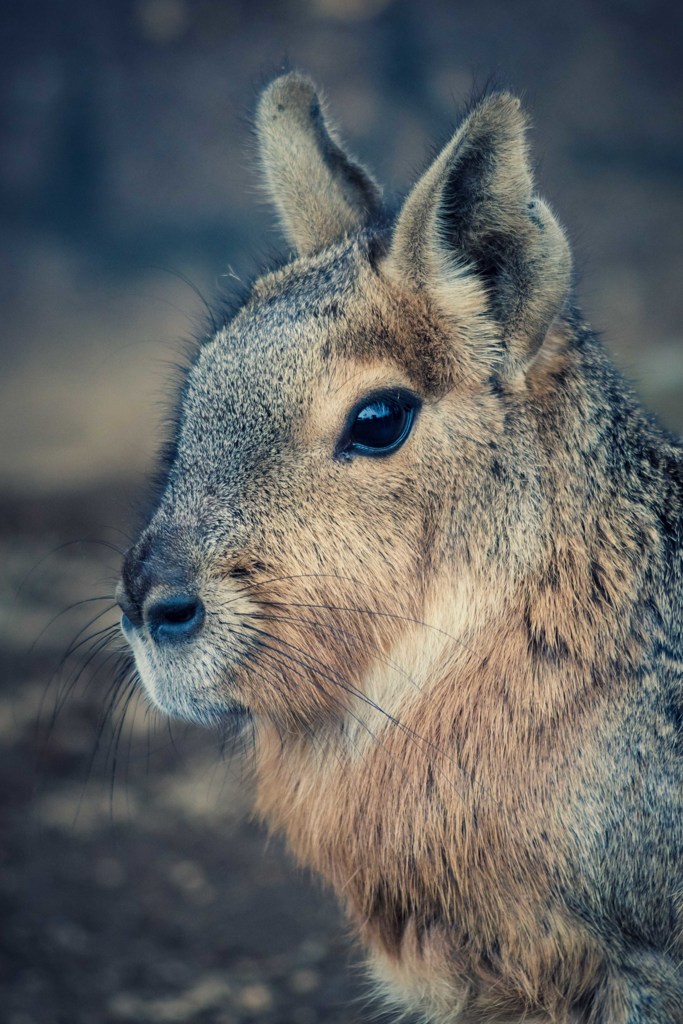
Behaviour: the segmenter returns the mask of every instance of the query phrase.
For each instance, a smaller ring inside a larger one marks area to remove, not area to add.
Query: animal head
[[[393,216],[384,208],[376,182],[344,150],[309,79],[293,73],[275,80],[261,96],[256,122],[265,182],[296,256],[286,266],[257,280],[238,314],[200,347],[185,381],[167,479],[156,510],[125,562],[119,594],[125,633],[133,648],[143,684],[154,702],[171,712],[206,722],[243,709],[295,731],[342,718],[358,700],[374,700],[367,687],[376,666],[403,643],[437,646],[438,628],[415,639],[413,626],[459,595],[462,623],[481,613],[485,580],[494,581],[500,597],[543,561],[543,492],[538,451],[526,410],[545,398],[549,368],[563,358],[562,315],[570,282],[570,256],[565,238],[548,206],[535,195],[520,102],[506,94],[489,95],[475,106]]]

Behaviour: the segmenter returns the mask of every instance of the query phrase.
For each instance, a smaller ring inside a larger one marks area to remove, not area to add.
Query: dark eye
[[[343,436],[338,449],[339,454],[384,455],[391,453],[401,446],[407,438],[412,427],[419,400],[408,392],[397,390],[368,396],[352,410]]]

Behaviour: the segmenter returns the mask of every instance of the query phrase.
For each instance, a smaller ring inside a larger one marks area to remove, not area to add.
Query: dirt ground
[[[81,605],[52,622],[76,599],[107,593],[117,560],[114,552],[86,540],[101,521],[123,505],[120,489],[56,501],[6,504],[0,515],[0,555],[9,572],[3,581],[9,611],[3,636],[0,708],[0,760],[3,836],[0,865],[2,937],[2,1021],[6,1024],[56,1024],[259,1021],[295,1024],[369,1020],[359,1002],[367,993],[354,951],[334,904],[293,869],[277,843],[267,843],[263,831],[249,820],[249,782],[240,764],[221,745],[221,736],[153,719],[135,696],[122,722],[122,705],[109,711],[115,655],[107,651],[89,661],[107,624],[117,620],[107,600]],[[94,636],[62,663],[70,641],[76,647],[86,636]],[[96,616],[100,617],[79,636],[80,629]]]
[[[538,0],[182,0],[31,0],[3,12],[0,154],[0,217],[3,269],[0,284],[0,1024],[171,1024],[304,1024],[375,1021],[359,955],[333,902],[249,819],[249,779],[220,736],[157,719],[137,696],[113,698],[120,639],[101,631],[117,621],[109,599],[161,434],[172,364],[203,313],[194,285],[210,297],[229,291],[234,276],[248,277],[279,238],[255,188],[247,121],[258,85],[286,58],[321,80],[351,148],[396,192],[405,188],[436,142],[447,138],[459,105],[491,76],[521,92],[533,120],[532,145],[540,182],[573,240],[580,302],[648,403],[672,429],[683,430],[683,131],[683,7],[663,0],[579,0],[563,5]]]

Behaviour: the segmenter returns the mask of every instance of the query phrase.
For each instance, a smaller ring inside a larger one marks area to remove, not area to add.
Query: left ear
[[[310,255],[361,229],[380,213],[381,195],[379,188],[367,171],[349,156],[325,116],[320,98],[312,82],[306,77],[296,73],[289,73],[274,80],[261,95],[256,116],[256,128],[265,183],[278,211],[285,234],[300,255]]]
[[[452,299],[452,312],[457,315],[458,294],[455,280],[474,274],[484,288],[485,306],[500,327],[501,361],[509,366],[527,363],[541,345],[549,327],[565,303],[571,275],[571,257],[565,235],[547,205],[534,194],[525,136],[526,122],[517,99],[504,93],[486,97],[470,114],[409,195],[398,217],[386,268],[390,275],[431,293],[442,307]]]

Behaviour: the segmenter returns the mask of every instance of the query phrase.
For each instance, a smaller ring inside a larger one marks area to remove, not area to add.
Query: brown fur
[[[570,256],[563,231],[533,188],[518,100],[491,96],[476,107],[407,199],[393,226],[378,220],[379,191],[332,138],[309,80],[287,75],[265,91],[257,119],[267,182],[299,259],[259,281],[233,321],[202,347],[187,379],[174,452],[157,510],[125,563],[121,599],[144,686],[161,707],[205,721],[248,710],[256,739],[257,812],[339,894],[389,1000],[438,1022],[531,1021],[663,1024],[683,1021],[683,910],[681,554],[681,451],[646,416],[570,303]],[[334,454],[349,409],[367,394],[399,388],[415,392],[422,404],[407,442],[386,458]],[[200,595],[207,617],[191,641],[165,646],[150,635],[150,607],[179,588]]]

